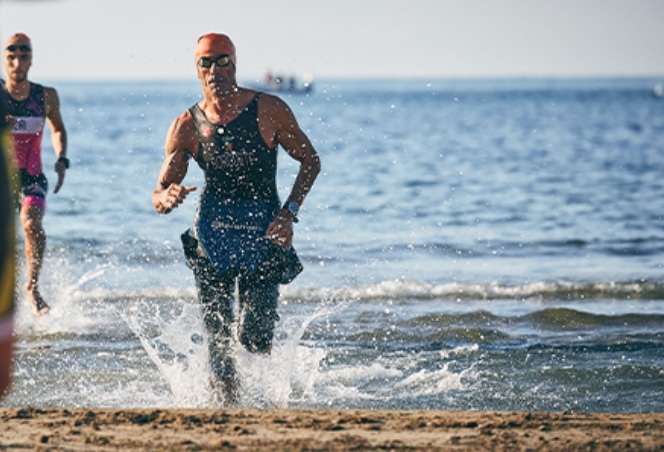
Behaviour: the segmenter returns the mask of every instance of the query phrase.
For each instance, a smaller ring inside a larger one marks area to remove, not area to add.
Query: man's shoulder
[[[283,103],[283,100],[274,94],[263,91],[253,91],[260,101],[266,103]]]
[[[58,98],[58,94],[57,90],[53,87],[35,83],[31,83],[31,92],[33,88],[37,93],[41,92],[45,100],[56,99]]]
[[[263,106],[269,106],[284,102],[276,96],[266,92],[250,88],[240,87],[242,91],[246,103],[252,102],[255,99],[258,103],[260,109]]]
[[[196,128],[190,111],[186,110],[176,117],[172,122],[167,134],[165,150],[167,156],[180,155],[196,155],[198,143]]]
[[[262,92],[257,92],[258,100],[258,105],[259,111],[268,111],[272,113],[283,111],[289,111],[290,109],[287,103],[282,99],[276,95],[270,93]]]
[[[179,141],[187,141],[188,139],[196,136],[196,128],[191,111],[188,109],[183,112],[172,121],[169,135]],[[196,107],[195,104],[192,108]]]
[[[54,89],[48,86],[46,86],[41,83],[36,82],[31,80],[28,81],[30,91],[45,91],[43,92],[49,91],[49,92],[54,90]]]

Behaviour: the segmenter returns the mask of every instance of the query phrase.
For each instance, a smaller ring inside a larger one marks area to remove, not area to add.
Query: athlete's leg
[[[213,374],[218,378],[225,378],[234,374],[234,360],[230,351],[232,335],[234,279],[230,278],[224,279],[213,276],[207,278],[197,273],[196,278],[199,297],[202,309],[204,323],[210,337],[209,342],[210,359]]]
[[[232,346],[232,335],[233,309],[235,286],[235,279],[232,277],[220,278],[210,264],[200,263],[194,270],[199,300],[201,304],[204,324],[209,336],[209,359],[213,380],[213,389],[221,391],[227,403],[235,403],[237,399],[237,382],[235,372],[235,361]]]
[[[235,361],[232,346],[232,337],[233,309],[235,289],[235,280],[233,276],[223,277],[219,276],[210,261],[199,246],[198,240],[187,230],[181,236],[183,248],[187,264],[193,271],[195,279],[205,327],[209,338],[209,359],[212,375],[213,390],[219,390],[224,396],[224,400],[229,403],[235,403],[237,396],[237,385],[235,373]]]
[[[279,318],[277,311],[278,298],[279,294],[278,285],[264,280],[258,276],[249,274],[242,276],[239,280],[240,306],[239,340],[248,351],[256,353],[270,353],[274,334],[275,325]]]
[[[20,217],[25,239],[25,247],[27,279],[26,287],[28,299],[32,305],[33,311],[36,315],[42,315],[48,312],[49,308],[39,292],[39,283],[40,273],[43,261],[46,243],[46,237],[42,223],[45,210],[45,206],[43,198],[39,198],[34,196],[30,196],[25,198],[21,208]]]

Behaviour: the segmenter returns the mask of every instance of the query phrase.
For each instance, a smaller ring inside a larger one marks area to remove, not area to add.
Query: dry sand
[[[456,451],[501,450],[519,451],[576,450],[593,451],[616,450],[625,451],[664,450],[664,414],[617,414],[519,413],[456,411],[322,410],[240,409],[61,409],[1,408],[0,450],[88,451],[105,450],[135,450],[144,451],[175,450],[194,451],[217,450],[268,451],[435,450]]]

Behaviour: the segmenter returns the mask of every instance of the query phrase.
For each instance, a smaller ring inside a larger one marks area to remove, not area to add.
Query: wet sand
[[[664,450],[664,414],[619,414],[521,413],[453,411],[220,409],[62,409],[1,408],[0,450],[55,450],[59,451],[122,450],[156,451],[161,450],[335,451],[398,450],[516,450],[590,450],[594,451],[615,450]]]

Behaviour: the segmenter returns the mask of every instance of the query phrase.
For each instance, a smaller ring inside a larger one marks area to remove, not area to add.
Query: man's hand
[[[54,193],[58,193],[64,182],[66,170],[66,164],[64,161],[58,160],[55,164],[55,171],[58,175],[58,179],[56,185],[54,189]]]
[[[11,115],[6,115],[5,118],[5,120],[9,128],[9,129],[13,129],[15,127],[16,121],[15,117]]]
[[[157,200],[155,207],[158,213],[163,214],[167,214],[180,205],[185,200],[189,193],[196,190],[196,186],[182,186],[178,184],[171,183],[168,187],[154,194],[156,196]]]
[[[286,248],[292,245],[293,233],[293,223],[292,218],[288,217],[280,213],[267,228],[265,237],[272,242],[279,246]]]

